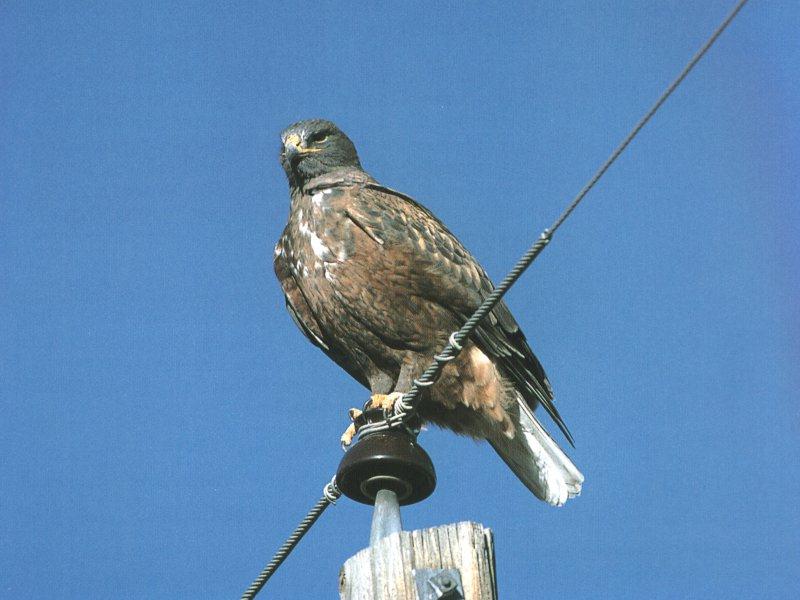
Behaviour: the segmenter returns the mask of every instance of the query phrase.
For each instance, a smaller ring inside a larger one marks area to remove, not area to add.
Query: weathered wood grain
[[[339,587],[341,600],[417,600],[416,589],[412,573],[413,569],[435,569],[450,568],[459,570],[466,600],[497,600],[494,576],[494,554],[491,530],[473,522],[461,522],[428,529],[394,533],[377,542],[374,546],[362,550],[346,561],[340,573]]]

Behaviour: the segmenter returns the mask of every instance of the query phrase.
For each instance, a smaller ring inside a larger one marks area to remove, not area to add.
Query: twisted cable
[[[362,428],[364,434],[399,426],[406,422],[416,414],[419,404],[422,390],[432,385],[437,381],[446,363],[457,357],[470,335],[482,320],[497,304],[505,294],[545,248],[555,233],[572,213],[588,193],[601,178],[706,53],[743,7],[748,0],[739,0],[732,10],[650,108],[573,199],[552,225],[542,233],[535,243],[527,250],[497,287],[487,296],[479,307],[458,331],[450,335],[449,342],[430,364],[419,378],[415,380],[407,393],[395,403],[394,412],[384,422],[366,425]],[[359,436],[363,435],[360,429]]]
[[[470,335],[485,316],[494,308],[504,295],[546,247],[553,235],[626,148],[705,54],[744,6],[748,0],[739,0],[732,10],[648,111],[638,122],[556,220],[523,255],[497,287],[487,296],[479,307],[458,331],[452,333],[448,343],[412,386],[406,394],[395,403],[394,412],[381,422],[362,426],[359,435],[396,427],[407,427],[407,423],[416,413],[420,400],[421,391],[435,383],[445,365],[458,356]],[[328,506],[334,503],[341,495],[334,478],[324,488],[323,496],[313,507],[242,596],[242,600],[252,600]]]
[[[242,595],[240,600],[252,600],[258,593],[298,543],[330,504],[334,504],[341,495],[334,478],[324,488],[323,495],[312,508],[280,548],[258,576]]]

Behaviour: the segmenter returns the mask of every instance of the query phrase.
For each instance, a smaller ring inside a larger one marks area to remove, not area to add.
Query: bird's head
[[[354,144],[333,122],[319,119],[301,121],[289,126],[281,133],[282,145],[280,159],[291,185],[300,187],[309,180],[336,170],[347,168],[361,168]]]

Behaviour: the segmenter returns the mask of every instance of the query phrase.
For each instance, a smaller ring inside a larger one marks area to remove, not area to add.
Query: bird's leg
[[[414,376],[416,371],[414,362],[412,357],[408,356],[403,362],[397,381],[394,385],[394,391],[386,394],[373,394],[368,403],[368,408],[379,408],[388,413],[392,412],[395,404],[410,388],[413,382]]]
[[[388,374],[376,369],[369,376],[369,387],[372,392],[374,397],[390,391],[394,382]],[[352,407],[349,411],[349,417],[352,422],[341,436],[341,443],[344,450],[351,444],[357,432],[355,421],[363,414],[362,410]],[[364,411],[372,407],[370,399],[365,406]]]
[[[341,436],[341,444],[344,450],[350,445],[357,432],[354,421],[362,414],[362,411],[356,408],[352,408],[347,411],[352,422]]]
[[[416,362],[419,358],[410,353],[406,355],[397,380],[394,387],[394,391],[405,393],[412,387],[414,379],[420,375],[425,365],[417,365]]]

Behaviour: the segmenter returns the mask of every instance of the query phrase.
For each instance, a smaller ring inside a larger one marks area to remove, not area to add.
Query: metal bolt
[[[421,569],[419,570],[413,570],[413,574],[417,590],[417,598],[420,600],[463,600],[464,596],[461,581],[460,574],[457,569]]]

